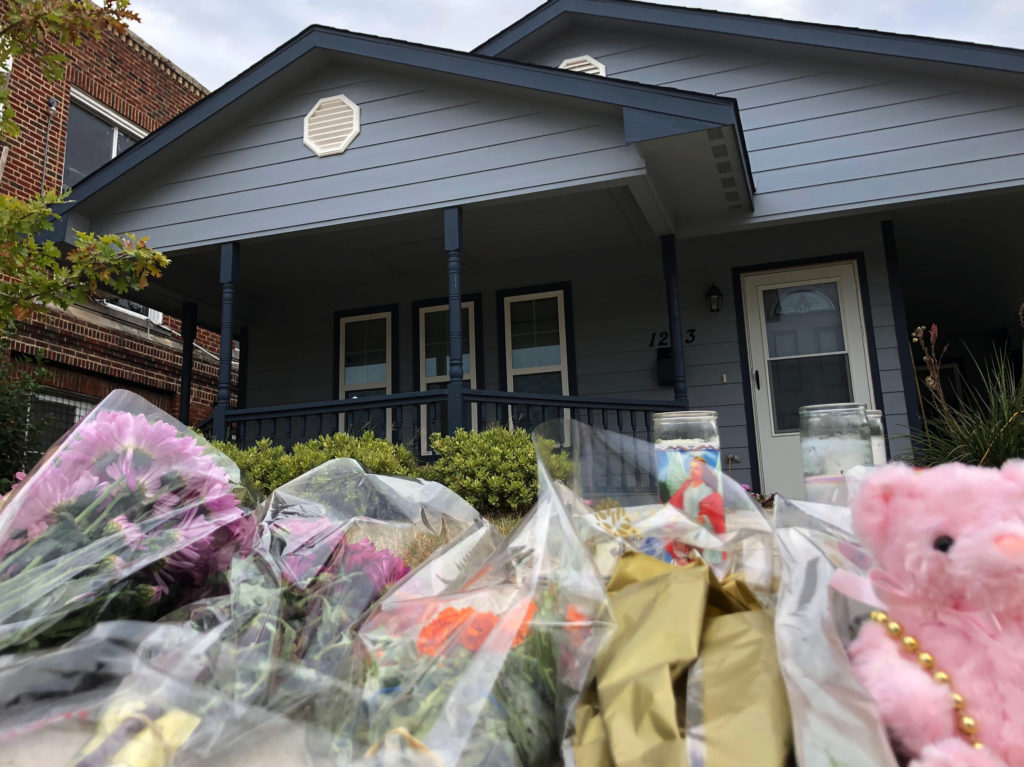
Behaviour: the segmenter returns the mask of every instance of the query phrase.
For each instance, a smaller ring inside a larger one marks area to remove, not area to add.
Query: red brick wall
[[[200,88],[132,35],[123,37],[107,32],[98,40],[88,40],[81,47],[68,50],[67,78],[55,83],[45,80],[37,57],[21,56],[13,62],[10,80],[10,102],[21,130],[21,135],[8,141],[10,151],[0,187],[0,193],[23,197],[39,194],[42,179],[48,115],[48,96],[56,97],[58,104],[51,123],[46,179],[46,189],[59,189],[61,184],[70,91],[72,86],[92,97],[146,131],[151,132],[196,102],[204,95]]]
[[[95,323],[78,316],[84,311],[78,309],[71,312],[52,311],[34,313],[30,320],[19,325],[19,334],[12,340],[11,351],[16,354],[42,358],[48,372],[46,384],[55,388],[101,398],[118,387],[134,391],[177,417],[180,399],[181,344],[174,335],[157,327],[149,331],[124,323],[117,327],[105,316]],[[218,363],[214,357],[195,350],[193,362],[193,393],[190,409],[190,422],[195,423],[211,415],[216,398]]]
[[[55,83],[45,80],[38,59],[26,55],[14,60],[9,83],[10,101],[22,134],[8,140],[9,154],[0,185],[0,193],[24,198],[39,194],[45,173],[45,188],[60,189],[71,86],[83,92],[149,133],[202,98],[202,88],[138,38],[107,33],[70,51],[66,79]],[[156,342],[141,328],[108,317],[99,324],[90,323],[80,311],[37,313],[20,327],[12,343],[13,354],[39,355],[45,360],[50,387],[99,398],[116,388],[129,388],[176,416],[180,394],[181,346],[174,333],[155,328]],[[194,423],[210,415],[216,396],[217,368],[214,359],[197,349],[194,355],[191,419]],[[200,328],[196,343],[214,354],[219,354],[219,335]],[[52,95],[58,103],[51,120],[47,143],[48,99]],[[170,331],[180,333],[180,320],[167,316],[164,323]]]

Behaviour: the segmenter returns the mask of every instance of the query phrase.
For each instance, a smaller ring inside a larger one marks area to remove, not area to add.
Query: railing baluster
[[[630,423],[632,443],[634,447],[634,487],[639,490],[642,483],[641,469],[643,457],[641,442],[637,439],[636,410],[630,410]]]

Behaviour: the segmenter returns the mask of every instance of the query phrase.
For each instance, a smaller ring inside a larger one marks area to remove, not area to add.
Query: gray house
[[[60,224],[62,238],[75,229],[146,233],[174,264],[139,300],[238,338],[243,370],[237,409],[228,408],[227,352],[213,430],[247,442],[262,434],[287,442],[332,429],[369,429],[425,452],[428,431],[512,422],[529,426],[563,414],[646,439],[656,410],[718,410],[725,468],[737,479],[798,496],[801,488],[796,413],[802,403],[855,400],[883,409],[892,455],[904,452],[921,413],[908,331],[917,323],[938,322],[946,336],[1021,346],[1015,313],[1024,299],[1024,51],[618,0],[551,0],[469,54],[313,26],[79,184]]]

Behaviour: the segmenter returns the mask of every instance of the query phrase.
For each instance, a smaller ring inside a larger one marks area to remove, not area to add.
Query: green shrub
[[[462,497],[485,516],[525,513],[536,501],[538,488],[535,451],[529,433],[521,429],[510,431],[499,427],[478,433],[459,430],[452,436],[431,435],[430,445],[439,458],[433,463],[423,468],[421,476],[442,483]],[[573,471],[568,457],[554,451],[555,445],[552,440],[540,439],[539,445],[549,471],[554,479],[568,479]]]
[[[323,435],[307,442],[295,444],[290,452],[266,438],[260,440],[251,447],[243,450],[230,443],[214,442],[214,446],[221,450],[244,471],[257,489],[265,494],[333,458],[349,457],[358,461],[369,473],[408,476],[415,476],[417,467],[412,455],[404,446],[391,444],[374,436],[370,431],[358,437],[345,433]]]
[[[913,333],[913,340],[921,346],[924,360],[929,372],[925,385],[936,414],[926,420],[924,429],[913,436],[913,461],[919,465],[930,466],[946,462],[957,461],[976,465],[998,467],[1011,458],[1024,457],[1024,379],[1014,371],[1014,364],[1004,349],[996,349],[991,357],[983,362],[974,361],[978,375],[978,385],[965,387],[955,401],[948,400],[942,388],[941,363],[946,348],[938,349],[938,328],[933,324],[931,328],[919,327]]]
[[[39,433],[42,423],[37,419],[29,417],[32,399],[41,390],[40,379],[43,369],[38,366],[21,366],[11,359],[8,345],[4,342],[0,347],[0,494],[8,492],[14,481],[14,473],[30,469],[35,459],[32,452],[49,446],[39,444]]]

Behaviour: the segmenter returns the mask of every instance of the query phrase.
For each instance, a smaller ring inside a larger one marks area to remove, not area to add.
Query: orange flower
[[[472,652],[478,650],[499,620],[494,613],[489,612],[476,612],[467,622],[464,630],[460,639],[461,644]]]
[[[443,610],[421,630],[416,642],[417,650],[422,654],[435,656],[445,644],[454,631],[472,616],[474,612],[472,608],[457,609],[453,607],[448,607]]]
[[[523,620],[515,636],[512,646],[517,647],[527,638],[533,618],[538,609],[536,604],[531,600]]]
[[[582,625],[571,625],[567,626],[567,630],[571,643],[578,649],[586,640],[590,621],[588,617],[572,605],[569,605],[566,616],[566,624],[584,624]]]

